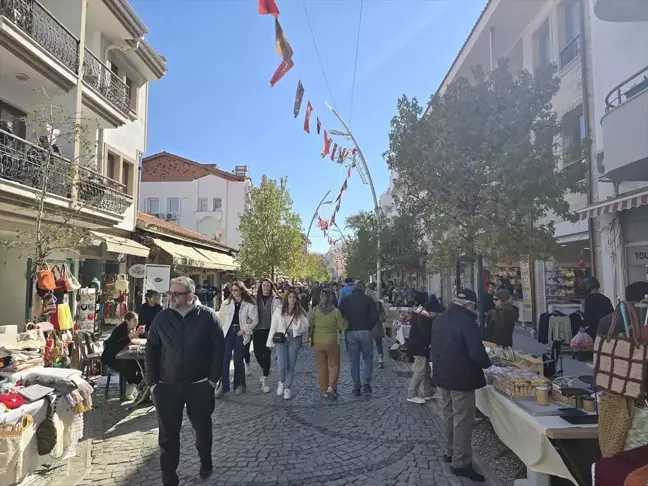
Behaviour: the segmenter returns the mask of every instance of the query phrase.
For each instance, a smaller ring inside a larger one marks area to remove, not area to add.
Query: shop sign
[[[128,270],[128,274],[132,277],[138,279],[143,279],[146,273],[146,265],[144,264],[133,264]]]
[[[628,266],[644,265],[648,265],[648,245],[643,245],[645,246],[629,247],[627,249],[627,262]]]

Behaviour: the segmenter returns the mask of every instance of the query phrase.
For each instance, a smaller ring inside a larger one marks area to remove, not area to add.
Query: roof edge
[[[213,175],[221,175],[240,182],[245,182],[246,178],[243,176],[236,175],[236,174],[212,167],[207,167],[206,165],[196,161],[182,157],[172,153],[166,151],[162,151],[152,155],[142,158],[142,163],[150,161],[162,156],[169,156],[191,164],[193,164],[209,170],[218,174]]]

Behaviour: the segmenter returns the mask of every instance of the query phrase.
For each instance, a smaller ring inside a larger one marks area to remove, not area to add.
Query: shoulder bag
[[[622,301],[615,310],[607,336],[597,336],[594,347],[595,359],[595,381],[597,388],[613,394],[636,399],[644,399],[646,395],[646,379],[648,364],[648,343],[639,341],[640,331],[636,312],[632,305]],[[619,320],[622,320],[626,328],[626,336],[621,334],[614,336]]]
[[[48,265],[44,264],[41,268],[37,270],[36,274],[37,286],[40,290],[48,291],[52,291],[56,288],[56,284],[54,276]]]
[[[288,331],[294,320],[294,316],[293,315],[290,322],[287,327],[286,326],[285,332],[275,332],[275,333],[272,338],[273,343],[278,344],[282,344],[286,342],[286,335]]]

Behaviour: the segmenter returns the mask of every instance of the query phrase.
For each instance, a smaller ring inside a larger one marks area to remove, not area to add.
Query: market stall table
[[[527,484],[541,486],[550,485],[549,476],[555,476],[563,478],[578,486],[590,484],[580,471],[576,460],[572,460],[565,451],[571,447],[563,441],[574,441],[579,440],[596,441],[593,448],[597,449],[598,425],[572,425],[558,416],[532,416],[513,400],[496,390],[494,386],[490,385],[476,391],[476,406],[490,421],[499,439],[521,459],[530,471]]]
[[[116,355],[116,360],[134,360],[137,364],[143,377],[146,374],[141,362],[145,359],[145,351],[146,339],[137,339],[130,342],[133,343]],[[145,389],[138,397],[136,401],[129,405],[128,409],[135,408],[142,404],[150,394],[150,387],[145,383]],[[125,394],[121,385],[124,381],[120,374],[120,399],[125,400]]]

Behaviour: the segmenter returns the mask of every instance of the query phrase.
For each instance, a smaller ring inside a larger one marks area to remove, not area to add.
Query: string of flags
[[[348,168],[345,180],[336,199],[336,206],[330,219],[326,220],[317,215],[319,227],[327,238],[330,245],[334,245],[342,239],[332,239],[327,232],[329,228],[335,225],[335,217],[340,208],[343,193],[347,190],[352,169],[355,165],[356,148],[348,148],[334,143],[327,130],[323,128],[320,119],[316,115],[316,135],[323,135],[323,148],[321,152],[321,158],[329,157],[331,161],[341,165],[349,159],[352,161]],[[275,0],[258,0],[258,15],[269,15],[274,17],[275,31],[275,52],[281,59],[280,64],[270,78],[270,88],[274,87],[294,66],[293,56],[294,52],[279,21],[280,12]],[[293,109],[293,116],[297,119],[300,114],[305,92],[302,82],[298,80]],[[307,100],[304,118],[303,129],[306,133],[311,134],[310,125],[310,120],[314,110],[311,101]]]

